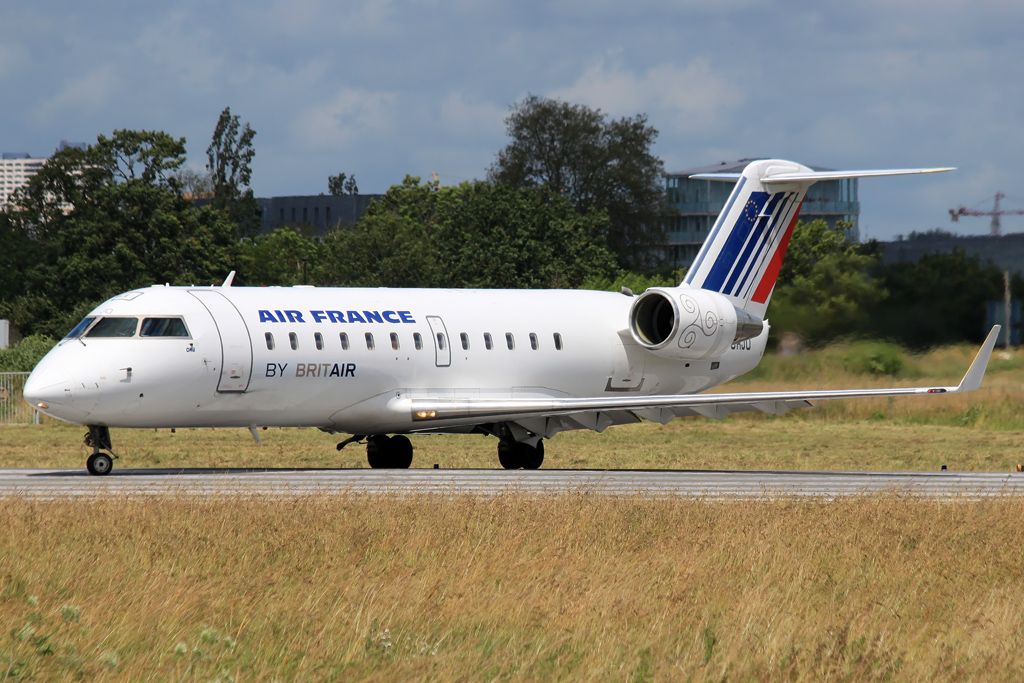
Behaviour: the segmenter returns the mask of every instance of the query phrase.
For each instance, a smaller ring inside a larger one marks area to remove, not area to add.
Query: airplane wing
[[[397,410],[409,410],[415,424],[426,431],[449,425],[482,424],[492,422],[515,422],[531,432],[544,436],[571,428],[583,427],[600,431],[611,424],[649,419],[665,423],[677,416],[698,415],[714,418],[724,417],[732,412],[754,410],[778,415],[793,407],[810,407],[814,401],[851,398],[962,393],[979,389],[1001,327],[997,325],[992,328],[958,386],[941,386],[824,390],[581,398],[470,398],[440,399],[421,397],[395,399],[390,407]],[[576,424],[568,427],[564,419]]]

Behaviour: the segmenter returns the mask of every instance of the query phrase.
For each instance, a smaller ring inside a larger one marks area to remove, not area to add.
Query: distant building
[[[261,222],[260,231],[266,233],[283,226],[309,227],[320,237],[338,226],[352,226],[365,213],[372,201],[382,195],[370,194],[357,194],[355,195],[316,195],[282,196],[257,199],[261,212]]]
[[[984,235],[980,236],[963,236],[939,230],[922,233],[912,233],[909,238],[879,243],[883,263],[915,262],[921,259],[924,255],[949,253],[957,249],[984,262],[991,262],[1001,270],[1017,275],[1024,275],[1024,233],[1012,233],[999,236]]]
[[[10,204],[11,197],[16,190],[28,184],[32,177],[38,173],[48,159],[47,157],[33,157],[29,153],[17,152],[5,152],[0,155],[0,211],[6,210]],[[84,149],[88,146],[84,143],[61,140],[58,151],[69,148]]]
[[[48,159],[33,157],[27,153],[5,153],[0,154],[0,211],[6,210],[15,191],[28,184],[31,178],[38,173]]]
[[[670,263],[675,267],[689,267],[726,202],[736,182],[690,179],[692,175],[703,173],[739,173],[752,159],[740,160],[669,173],[664,176],[667,201],[677,213],[666,218],[665,233],[665,249]],[[817,182],[810,187],[800,213],[800,219],[805,221],[824,219],[831,227],[842,221],[851,224],[848,234],[854,241],[859,238],[859,212],[858,185],[856,179]],[[813,170],[832,170],[813,165]]]

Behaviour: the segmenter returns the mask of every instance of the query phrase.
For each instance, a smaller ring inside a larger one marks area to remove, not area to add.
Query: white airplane
[[[979,388],[999,330],[993,328],[959,386],[936,387],[700,394],[755,368],[764,353],[769,328],[764,316],[807,188],[819,180],[937,172],[947,168],[822,172],[782,159],[751,162],[740,174],[704,174],[701,178],[738,181],[686,278],[678,287],[654,287],[641,294],[559,290],[487,290],[230,287],[233,272],[221,286],[195,287],[154,286],[118,294],[92,311],[35,367],[24,388],[24,399],[46,415],[88,426],[88,472],[102,476],[113,468],[109,428],[249,427],[253,435],[263,426],[308,426],[352,435],[337,446],[365,439],[370,467],[408,468],[414,455],[407,433],[486,433],[498,437],[498,458],[503,468],[538,468],[544,457],[543,441],[572,428],[602,431],[610,425],[650,420],[665,423],[678,416],[722,417],[740,410],[777,414],[824,399],[958,393]]]

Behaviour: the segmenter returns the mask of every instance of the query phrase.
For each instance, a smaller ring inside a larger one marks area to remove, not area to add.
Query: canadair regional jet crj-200
[[[737,182],[684,281],[679,286],[651,288],[641,294],[554,290],[466,290],[230,287],[233,274],[219,287],[155,287],[129,291],[104,302],[80,322],[36,367],[23,390],[27,402],[47,415],[88,426],[88,472],[105,475],[113,468],[110,427],[250,427],[305,426],[352,435],[337,446],[365,439],[370,467],[407,468],[413,460],[409,433],[483,433],[498,437],[498,459],[504,468],[538,468],[543,461],[543,441],[562,431],[583,428],[600,431],[611,425],[647,419],[665,423],[677,416],[722,417],[737,410],[779,413],[823,399],[953,393],[978,389],[998,334],[994,327],[959,386],[909,388],[701,394],[756,367],[765,349],[769,329],[765,314],[807,187],[820,180],[937,172],[945,168],[823,172],[780,159],[751,162],[740,174],[706,174],[694,177]]]

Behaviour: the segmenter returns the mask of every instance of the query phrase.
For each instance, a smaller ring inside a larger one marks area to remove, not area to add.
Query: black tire
[[[522,467],[522,462],[520,456],[520,451],[516,442],[500,441],[498,447],[498,458],[501,465],[504,469],[518,469]]]
[[[108,455],[104,453],[96,453],[88,457],[86,465],[88,471],[91,475],[100,476],[104,476],[110,473],[113,467],[113,459]]]
[[[413,447],[410,440],[407,436],[399,434],[391,437],[388,449],[389,453],[390,467],[402,469],[407,469],[411,466],[413,459]]]
[[[390,438],[385,435],[373,435],[367,441],[367,458],[369,466],[374,469],[380,469],[389,467]]]
[[[516,443],[521,452],[519,458],[523,468],[529,470],[536,470],[542,465],[544,458],[544,448],[543,441],[539,441],[535,447],[525,443]]]

